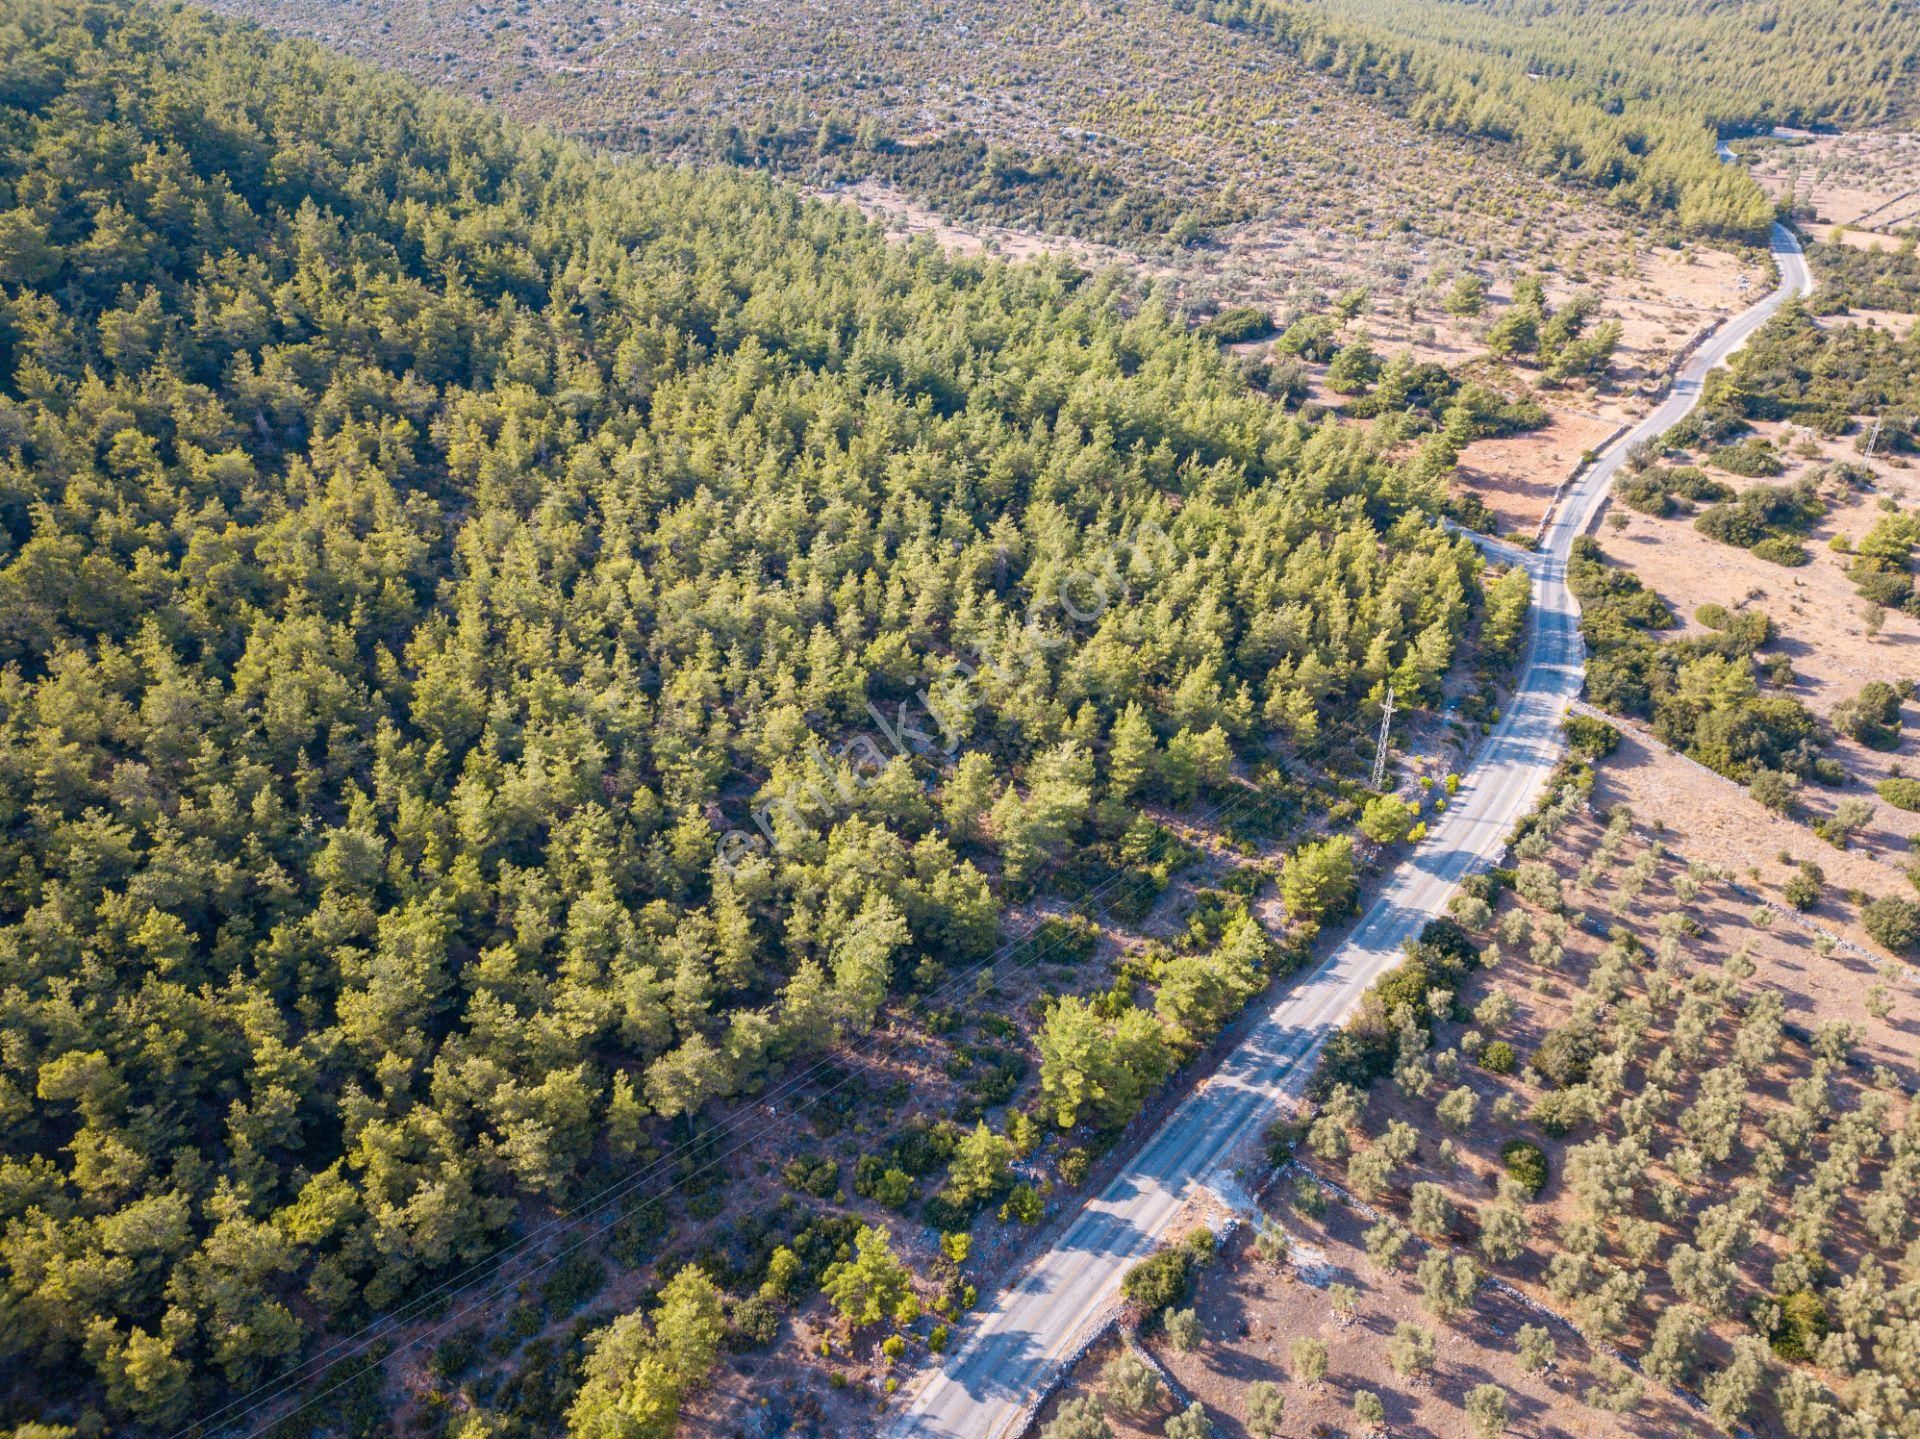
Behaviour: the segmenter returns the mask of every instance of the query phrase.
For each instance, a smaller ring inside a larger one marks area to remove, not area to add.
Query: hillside
[[[1768,209],[1759,190],[1744,174],[1717,166],[1714,135],[1789,125],[1852,126],[1912,121],[1920,88],[1920,9],[1898,0],[1805,0],[1801,3],[1720,4],[1707,0],[1573,0],[1498,0],[1478,5],[1439,0],[1177,0],[1197,14],[1268,37],[1298,60],[1333,75],[1434,130],[1507,142],[1532,169],[1605,189],[1646,214],[1670,213],[1690,233],[1764,237]]]
[[[666,0],[611,0],[595,7],[463,5],[447,0],[221,0],[220,8],[470,95],[598,144],[687,160],[765,168],[882,216],[899,229],[1010,255],[1067,251],[1086,263],[1122,265],[1163,284],[1173,302],[1199,320],[1235,307],[1264,306],[1281,326],[1349,288],[1368,288],[1376,327],[1438,332],[1443,347],[1458,342],[1440,297],[1463,269],[1496,283],[1509,271],[1548,266],[1634,276],[1647,264],[1648,236],[1590,196],[1540,186],[1489,143],[1439,135],[1390,114],[1266,41],[1150,0],[1067,6],[1035,0],[960,0],[934,7],[828,0],[800,6],[753,0],[695,10]]]
[[[756,177],[625,162],[193,9],[19,0],[0,19],[0,1348],[5,1421],[169,1433],[399,1306],[394,1366],[359,1378],[279,1430],[550,1433],[675,1412],[719,1354],[790,1342],[802,1308],[871,1366],[969,1302],[961,1265],[1074,1185],[1164,1074],[1193,1053],[1352,896],[1353,840],[1282,849],[1352,822],[1366,793],[1338,777],[1390,681],[1403,708],[1435,703],[1466,642],[1493,669],[1518,637],[1525,586],[1481,594],[1474,551],[1434,522],[1449,455],[1411,398],[1373,424],[1305,421],[1139,291],[1070,266],[958,259]],[[1036,1102],[1035,1028],[1063,992],[1093,996],[1077,1057],[1150,1078],[1081,1115]],[[449,1309],[439,1292],[518,1234],[586,1243],[565,1265],[489,1269],[490,1307]],[[743,1153],[717,1121],[799,1108]],[[1201,860],[1218,888],[1156,912],[1171,877]]]

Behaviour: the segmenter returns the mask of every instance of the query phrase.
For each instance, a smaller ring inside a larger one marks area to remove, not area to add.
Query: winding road
[[[1231,1206],[1247,1204],[1231,1172],[1244,1142],[1258,1133],[1282,1101],[1300,1097],[1320,1049],[1378,975],[1395,963],[1404,942],[1440,913],[1462,878],[1497,861],[1516,822],[1535,804],[1561,752],[1561,719],[1584,685],[1584,654],[1577,605],[1564,580],[1572,544],[1591,525],[1631,444],[1666,431],[1697,403],[1703,380],[1790,298],[1808,292],[1812,281],[1792,234],[1776,224],[1771,245],[1781,279],[1771,295],[1714,331],[1685,364],[1661,406],[1604,452],[1559,498],[1536,552],[1496,547],[1533,575],[1534,614],[1520,683],[1506,713],[1478,752],[1449,808],[1380,892],[1348,938],[1313,971],[1287,985],[1220,1068],[1165,1118],[1124,1171],[1091,1200],[1056,1242],[986,1304],[967,1343],[927,1379],[885,1431],[894,1439],[1011,1439],[1113,1309],[1124,1270],[1151,1250],[1198,1189],[1210,1188]]]

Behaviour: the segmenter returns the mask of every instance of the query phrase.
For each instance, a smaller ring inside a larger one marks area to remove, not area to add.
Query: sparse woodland
[[[1750,175],[1715,159],[1716,134],[1788,124],[1883,123],[1911,118],[1920,82],[1920,19],[1909,8],[1873,0],[1812,0],[1763,8],[1662,0],[1636,5],[1629,21],[1613,5],[1522,0],[1467,6],[1424,0],[1338,0],[1306,6],[1283,0],[1179,0],[1212,20],[1267,35],[1301,59],[1435,130],[1510,142],[1526,164],[1552,176],[1602,188],[1647,215],[1670,214],[1686,233],[1763,239],[1772,209]]]
[[[1493,876],[1492,895],[1510,884],[1517,900],[1490,913],[1479,895],[1462,912],[1485,927],[1466,968],[1439,975],[1419,956],[1385,981],[1354,1032],[1383,1040],[1379,1079],[1332,1066],[1302,1149],[1360,1197],[1385,1207],[1423,1242],[1382,1262],[1416,1264],[1433,1313],[1442,1320],[1471,1302],[1481,1274],[1508,1275],[1536,1287],[1588,1337],[1633,1354],[1643,1378],[1588,1395],[1597,1408],[1638,1405],[1641,1381],[1692,1389],[1719,1426],[1810,1436],[1918,1433],[1911,1356],[1920,1335],[1920,1246],[1913,1226],[1920,1169],[1920,1117],[1906,1076],[1859,1053],[1857,1025],[1790,1021],[1777,977],[1757,983],[1749,944],[1726,940],[1727,957],[1703,965],[1701,908],[1722,881],[1677,862],[1620,812],[1595,836],[1571,885],[1544,861],[1559,831],[1579,818],[1577,773],[1543,810],[1516,848],[1517,868]],[[1574,966],[1565,939],[1581,908],[1648,918],[1612,927],[1606,945]],[[1474,1176],[1505,1171],[1496,1198],[1484,1198]]]
[[[1586,804],[1594,776],[1575,761],[1517,833],[1511,866],[1477,878],[1373,991],[1321,1062],[1307,1110],[1272,1131],[1276,1161],[1291,1162],[1223,1263],[1203,1229],[1136,1266],[1124,1285],[1141,1337],[1204,1402],[1202,1416],[1239,1423],[1256,1436],[1308,1431],[1332,1417],[1497,1437],[1512,1419],[1594,1433],[1714,1432],[1834,1439],[1919,1434],[1912,1357],[1920,1336],[1920,1114],[1905,1037],[1914,1013],[1910,975],[1837,950],[1830,934],[1767,933],[1780,922],[1720,874],[1687,863],[1624,809],[1597,815]],[[1189,1409],[1122,1349],[1082,1370],[1042,1433],[1052,1439],[1149,1432]],[[1798,980],[1809,965],[1845,976],[1821,987]],[[1824,1008],[1846,992],[1847,1018]]]
[[[1462,272],[1496,282],[1506,271],[1553,266],[1579,282],[1638,273],[1649,238],[1644,225],[1579,189],[1537,185],[1494,144],[1418,129],[1253,33],[1230,30],[1156,0],[1063,7],[1037,0],[957,0],[932,8],[837,0],[799,7],[757,1],[696,11],[667,0],[611,0],[595,7],[456,4],[448,0],[222,0],[218,7],[477,97],[594,143],[704,164],[723,160],[768,170],[891,215],[916,205],[915,224],[958,226],[1012,255],[1065,247],[1092,263],[1134,266],[1164,283],[1170,301],[1197,318],[1254,304],[1284,325],[1358,285],[1411,333],[1447,323],[1440,296]]]

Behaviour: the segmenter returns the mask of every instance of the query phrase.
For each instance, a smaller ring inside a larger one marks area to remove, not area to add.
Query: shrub
[[[1565,721],[1564,728],[1570,747],[1578,754],[1589,759],[1598,759],[1612,754],[1620,742],[1622,734],[1615,726],[1603,720],[1586,715],[1570,714]]]
[[[1056,1170],[1061,1183],[1070,1188],[1078,1187],[1085,1179],[1091,1167],[1091,1156],[1084,1147],[1072,1147],[1061,1153],[1056,1165]]]
[[[778,1336],[780,1321],[778,1312],[770,1300],[758,1294],[735,1301],[731,1307],[732,1330],[728,1338],[732,1347],[743,1349],[760,1348],[772,1343]]]
[[[1631,509],[1657,517],[1664,517],[1674,513],[1678,505],[1662,479],[1661,471],[1655,470],[1636,474],[1622,473],[1613,482],[1614,496]]]
[[[443,1382],[456,1380],[478,1360],[481,1350],[482,1332],[477,1329],[467,1329],[455,1333],[437,1346],[428,1362],[428,1371]]]
[[[1254,306],[1236,306],[1223,310],[1200,327],[1197,332],[1222,344],[1240,343],[1264,337],[1273,331],[1272,317],[1265,309]]]
[[[1896,777],[1883,780],[1875,787],[1881,798],[1894,807],[1908,812],[1920,812],[1920,780],[1904,777]]]
[[[1860,917],[1862,925],[1875,941],[1896,954],[1906,954],[1920,942],[1920,905],[1890,896],[1870,901],[1861,908]]]
[[[1823,1301],[1813,1290],[1803,1289],[1779,1296],[1777,1300],[1779,1315],[1770,1337],[1773,1348],[1782,1358],[1810,1362],[1829,1328],[1829,1317]]]
[[[571,1313],[599,1292],[607,1280],[604,1264],[597,1255],[583,1253],[568,1257],[540,1286],[541,1299],[551,1317],[557,1318]]]
[[[1330,360],[1339,347],[1335,327],[1330,317],[1323,315],[1310,315],[1296,320],[1282,333],[1275,343],[1276,351],[1320,362]]]
[[[1713,464],[1732,473],[1751,478],[1769,477],[1781,474],[1785,467],[1778,453],[1768,441],[1759,436],[1749,436],[1735,444],[1720,446],[1711,452],[1709,458]]]
[[[1465,929],[1476,933],[1484,931],[1492,920],[1492,911],[1485,901],[1463,892],[1456,895],[1448,902],[1447,913]]]
[[[1016,1222],[1026,1225],[1036,1225],[1044,1216],[1045,1208],[1044,1201],[1031,1185],[1021,1184],[1014,1188],[1000,1208],[999,1215],[1002,1222]]]
[[[1504,1075],[1512,1072],[1516,1063],[1516,1054],[1511,1044],[1503,1040],[1496,1040],[1488,1043],[1481,1049],[1478,1059],[1481,1066],[1491,1073]]]
[[[1825,875],[1818,865],[1803,862],[1783,886],[1783,896],[1794,909],[1804,911],[1812,909],[1820,901]]]
[[[1542,1132],[1554,1137],[1561,1137],[1571,1132],[1585,1117],[1585,1108],[1574,1091],[1561,1091],[1545,1095],[1531,1107],[1527,1116]]]
[[[865,1154],[856,1161],[853,1184],[856,1193],[874,1200],[885,1207],[897,1209],[908,1203],[914,1195],[913,1178],[903,1170],[888,1165],[877,1155]]]
[[[1802,542],[1789,536],[1775,535],[1760,540],[1751,547],[1751,552],[1757,557],[1784,567],[1799,567],[1808,563],[1810,557]]]
[[[1533,1053],[1530,1065],[1554,1088],[1563,1088],[1583,1082],[1598,1048],[1598,1042],[1590,1024],[1574,1019],[1552,1029]]]
[[[1530,1197],[1537,1197],[1546,1186],[1549,1176],[1549,1167],[1545,1153],[1538,1145],[1529,1140],[1516,1138],[1505,1143],[1501,1150],[1502,1161],[1508,1175],[1525,1190]]]
[[[1790,816],[1799,809],[1799,781],[1792,775],[1778,770],[1763,768],[1754,771],[1747,784],[1754,799],[1768,809],[1778,814]]]
[[[789,1161],[783,1169],[783,1178],[789,1186],[820,1199],[830,1198],[838,1189],[840,1169],[837,1162],[824,1156],[800,1156]]]
[[[1123,1277],[1121,1289],[1124,1296],[1147,1319],[1186,1299],[1192,1280],[1194,1257],[1183,1245],[1160,1250],[1132,1266]]]
[[[1835,707],[1832,716],[1833,726],[1860,743],[1877,750],[1892,750],[1898,747],[1900,735],[1901,707],[1904,696],[1901,690],[1883,682],[1873,681],[1863,686],[1859,694]]]

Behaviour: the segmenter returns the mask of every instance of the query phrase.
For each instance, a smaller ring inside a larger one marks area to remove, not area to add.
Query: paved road
[[[1537,552],[1523,556],[1534,577],[1535,613],[1519,692],[1469,768],[1460,792],[1427,838],[1398,869],[1345,943],[1305,977],[1288,985],[1208,1084],[1193,1093],[1164,1120],[1125,1171],[1090,1202],[1057,1242],[988,1304],[966,1344],[926,1382],[888,1430],[897,1439],[1010,1439],[1025,1426],[1032,1406],[1110,1312],[1125,1268],[1151,1250],[1197,1185],[1235,1194],[1229,1172],[1237,1148],[1270,1120],[1280,1099],[1299,1097],[1320,1047],[1379,974],[1395,962],[1403,943],[1439,913],[1463,876],[1496,862],[1516,821],[1535,804],[1561,752],[1561,718],[1582,687],[1584,655],[1575,603],[1564,582],[1571,543],[1588,528],[1629,445],[1670,427],[1696,403],[1702,380],[1786,300],[1811,288],[1804,261],[1793,237],[1776,225],[1772,243],[1782,282],[1769,297],[1718,330],[1690,359],[1663,405],[1615,445],[1563,495]]]

